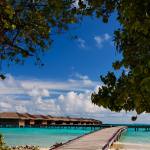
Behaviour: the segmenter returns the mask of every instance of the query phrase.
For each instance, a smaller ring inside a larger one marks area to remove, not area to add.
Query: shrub
[[[3,136],[0,134],[0,150],[12,150],[5,144]]]

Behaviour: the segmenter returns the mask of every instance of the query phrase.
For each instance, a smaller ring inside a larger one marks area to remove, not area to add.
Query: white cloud
[[[46,89],[42,89],[34,88],[36,89],[32,89],[31,92],[30,90],[28,94],[31,96],[35,97],[38,96],[43,96],[48,97],[50,94],[48,90]]]
[[[96,40],[97,46],[102,47],[102,44],[103,40],[101,36],[95,36],[94,38],[95,42]]]
[[[94,39],[96,43],[96,45],[98,48],[102,48],[105,42],[108,42],[111,38],[111,36],[107,33],[106,33],[102,35],[94,36]]]
[[[0,98],[0,111],[10,111],[25,112],[27,111],[33,113],[48,113],[52,115],[63,115],[61,114],[67,115],[68,109],[72,107],[74,96],[75,96],[75,94],[78,99],[77,93],[72,92],[68,92],[68,91],[75,90],[79,92],[82,89],[85,93],[87,92],[87,88],[89,88],[93,87],[95,83],[91,81],[88,77],[89,76],[84,76],[80,75],[80,77],[77,77],[81,80],[76,80],[72,79],[73,81],[74,82],[69,81],[65,82],[53,81],[30,80],[19,80],[15,79],[10,75],[8,75],[6,79],[7,80],[1,81]],[[66,110],[67,111],[63,111],[65,106],[68,106]],[[64,98],[64,105],[60,103]],[[61,90],[65,91],[67,92],[62,92],[65,95],[62,95]],[[70,98],[70,101],[67,101],[66,99]],[[26,99],[21,98],[26,96]],[[57,92],[57,90],[61,91],[60,92]],[[54,98],[53,94],[54,93],[55,97]],[[53,92],[54,89],[56,92]],[[80,102],[80,100],[77,101]],[[78,109],[78,107],[75,108]],[[68,104],[66,103],[69,102]]]
[[[79,47],[84,48],[86,48],[86,41],[84,39],[80,38],[78,38],[77,41],[79,45]]]
[[[104,36],[104,40],[106,40],[106,41],[111,39],[111,36],[107,33],[105,33]]]
[[[49,94],[50,94],[48,90],[51,90],[53,94],[54,93],[59,93],[59,91],[64,90],[74,90],[78,89],[79,90],[83,90],[88,88],[92,88],[98,83],[94,81],[92,81],[86,76],[82,78],[83,77],[77,77],[77,79],[68,79],[68,81],[63,81],[41,80],[29,79],[31,80],[21,80],[15,79],[10,75],[8,75],[6,79],[6,80],[0,82],[0,95],[3,94],[3,95],[6,94],[24,94],[28,93],[31,96],[38,95],[49,96]]]
[[[1,88],[6,88],[2,92],[0,88],[0,111],[8,111],[27,112],[27,111],[31,113],[41,113],[55,115],[63,115],[67,116],[68,115],[72,116],[85,117],[85,116],[90,117],[90,115],[96,113],[101,112],[101,110],[98,106],[94,106],[91,102],[90,99],[91,91],[89,90],[95,86],[93,81],[89,79],[89,77],[85,75],[81,75],[79,73],[75,75],[77,79],[72,79],[72,82],[70,81],[66,83],[62,82],[47,81],[31,80],[20,80],[14,79],[10,74],[9,76],[5,81],[1,81]],[[65,90],[67,91],[62,94],[57,95],[54,97],[51,96],[51,90],[55,90]],[[26,95],[28,99],[22,99],[22,94]],[[77,91],[81,88],[85,89],[81,92]],[[19,99],[16,99],[16,95],[18,95]],[[13,88],[18,89],[18,90],[12,90]],[[75,88],[77,92],[73,92]],[[47,97],[46,99],[44,98]]]
[[[71,115],[80,116],[84,117],[89,116],[94,113],[96,114],[99,113],[99,115],[101,111],[103,111],[102,109],[97,106],[93,105],[90,99],[91,94],[90,92],[78,93],[77,93],[73,91],[70,92],[69,92],[65,95],[60,95],[58,98],[57,103],[60,107],[61,109],[61,113],[64,115]]]
[[[96,42],[96,46],[99,48],[102,48],[106,43],[110,43],[108,44],[112,45],[112,40],[111,39],[112,37],[107,33],[106,33],[102,35],[97,35],[93,37],[94,41]],[[87,49],[90,47],[86,45],[88,44],[87,43],[83,38],[79,38],[77,39],[78,45],[79,47],[83,49]]]
[[[76,83],[78,82],[81,86],[81,84],[87,87],[92,86],[96,87],[95,86],[99,83],[96,83],[89,79],[90,78],[86,75],[83,75],[79,73],[76,73],[72,76],[76,78],[76,80],[72,79],[69,79],[69,82],[73,83],[77,82]]]
[[[13,111],[22,112],[37,113],[54,115],[82,117],[86,117],[95,118],[101,120],[106,123],[131,123],[131,116],[136,114],[132,112],[127,113],[123,111],[119,113],[112,112],[101,107],[95,106],[97,105],[92,104],[91,99],[91,92],[95,90],[98,91],[98,87],[92,80],[91,81],[87,75],[75,74],[75,75],[77,79],[72,78],[73,82],[65,82],[67,83],[61,82],[47,81],[31,80],[25,81],[27,80],[18,80],[14,79],[11,75],[4,81],[0,82],[0,111]],[[146,123],[145,120],[150,122],[149,116],[144,113],[138,117],[137,123]],[[57,95],[53,94],[52,90],[63,90],[63,92],[57,93]],[[92,83],[91,87],[84,84],[86,83],[89,79]],[[85,89],[82,91],[78,90],[81,88]],[[23,95],[27,97],[25,100],[23,97]],[[14,88],[19,90],[12,90]],[[6,89],[4,90],[1,91],[1,89]],[[16,97],[17,94],[17,99]]]
[[[75,76],[82,80],[86,80],[90,78],[86,75],[84,75],[77,73],[76,72]]]
[[[99,89],[99,87],[101,86],[97,85],[94,90],[95,93],[98,93]]]
[[[73,7],[79,8],[79,3],[78,5],[79,1],[79,0],[75,0],[73,4]],[[87,5],[85,6],[88,6],[88,2],[86,0],[82,0],[80,1],[85,2],[83,3]]]
[[[9,109],[11,108],[11,105],[9,103],[5,102],[1,101],[3,102],[0,102],[0,108]]]
[[[28,111],[25,106],[24,106],[20,104],[21,105],[19,105],[15,107],[17,112],[24,113]]]
[[[79,3],[79,0],[75,0],[74,4],[73,2],[73,7],[79,8],[78,1]]]

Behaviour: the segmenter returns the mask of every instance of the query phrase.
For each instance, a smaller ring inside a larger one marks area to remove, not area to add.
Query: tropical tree
[[[46,51],[52,42],[52,34],[56,33],[56,34],[68,29],[68,25],[77,21],[76,14],[76,9],[71,8],[72,0],[65,0],[67,1],[61,0],[56,1],[46,0],[1,0],[0,3],[0,60],[8,60],[17,63],[21,63],[27,58],[31,56],[35,57],[37,63],[40,63],[40,56],[42,52]]]
[[[150,2],[146,0],[77,0],[1,0],[0,3],[0,61],[7,60],[17,63],[23,63],[26,58],[31,57],[36,58],[36,63],[42,65],[40,58],[41,54],[46,51],[53,41],[53,34],[59,34],[69,29],[70,24],[78,23],[82,21],[82,16],[94,16],[101,19],[105,23],[107,23],[111,14],[115,12],[116,20],[120,23],[120,27],[114,33],[114,40],[117,52],[122,53],[122,59],[115,62],[113,64],[114,69],[123,71],[118,78],[114,72],[110,72],[105,76],[100,76],[103,84],[99,89],[99,93],[92,93],[92,102],[98,105],[109,109],[113,111],[117,111],[126,110],[126,111],[135,110],[139,113],[146,112],[150,112],[150,99],[149,101],[150,93],[150,42]],[[0,75],[0,77],[4,79],[4,75]]]
[[[19,63],[23,63],[26,58],[33,56],[36,60],[37,64],[40,64],[40,59],[41,53],[45,52],[49,47],[52,43],[53,39],[53,35],[62,33],[69,29],[70,25],[81,22],[83,16],[94,16],[98,17],[102,16],[104,22],[108,22],[108,17],[110,13],[115,7],[110,3],[102,4],[106,1],[98,0],[93,1],[91,0],[55,0],[57,1],[51,0],[1,0],[0,3],[0,60],[8,60],[12,62]],[[117,2],[113,2],[114,4]]]
[[[113,63],[114,70],[122,70],[121,76],[117,77],[114,72],[110,72],[105,76],[100,76],[101,80],[103,84],[99,89],[98,93],[93,93],[91,98],[93,103],[108,109],[118,112],[122,110],[131,111],[135,110],[139,114],[143,112],[150,113],[150,41],[150,2],[146,0],[140,0],[136,1],[132,0],[131,1],[125,0],[119,0],[113,5],[117,15],[117,19],[120,24],[120,28],[114,32],[114,40],[116,47],[117,52],[122,53],[122,59],[117,61]],[[109,2],[110,4],[113,2]]]

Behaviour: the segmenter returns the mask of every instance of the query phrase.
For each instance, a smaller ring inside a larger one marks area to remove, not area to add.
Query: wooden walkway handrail
[[[124,132],[127,128],[128,127],[123,127],[119,129],[118,130],[118,131],[112,135],[112,138],[111,136],[107,143],[103,146],[102,150],[107,150],[109,147],[110,149],[110,147],[115,141],[119,140],[120,137],[123,131]]]

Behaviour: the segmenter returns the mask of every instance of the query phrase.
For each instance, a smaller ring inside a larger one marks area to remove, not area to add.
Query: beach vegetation
[[[2,135],[0,133],[0,150],[11,150],[5,143]]]

